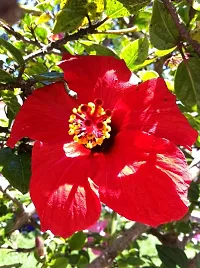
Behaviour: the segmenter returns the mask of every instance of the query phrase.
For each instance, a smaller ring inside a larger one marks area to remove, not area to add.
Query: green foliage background
[[[100,253],[115,243],[117,236],[134,224],[104,207],[100,219],[108,221],[105,230],[106,236],[93,232],[78,232],[68,239],[55,237],[50,233],[41,233],[38,219],[28,193],[28,187],[30,178],[31,142],[27,139],[21,140],[13,150],[6,147],[6,141],[9,135],[11,125],[22,103],[34,89],[58,80],[64,76],[55,64],[61,60],[63,52],[81,55],[111,55],[118,58],[124,59],[127,65],[137,76],[141,81],[160,76],[164,78],[169,88],[176,96],[178,105],[193,127],[200,131],[200,43],[200,1],[180,0],[171,1],[167,0],[39,0],[21,1],[21,19],[11,26],[8,22],[0,19],[0,102],[1,107],[0,120],[0,171],[2,175],[0,179],[0,267],[50,267],[59,268],[72,267],[85,268],[98,256],[94,254],[94,249]],[[156,229],[151,228],[144,232],[113,260],[112,267],[136,267],[191,268],[200,267],[200,245],[196,236],[200,231],[199,165],[200,161],[199,152],[199,137],[192,151],[184,151],[188,162],[193,179],[188,196],[190,203],[189,213],[180,221],[160,226]]]

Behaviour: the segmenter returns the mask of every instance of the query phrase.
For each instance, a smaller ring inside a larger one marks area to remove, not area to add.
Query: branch
[[[26,207],[25,207],[23,211],[21,212],[23,213],[18,214],[16,217],[15,222],[11,229],[10,231],[9,229],[9,234],[10,234],[16,230],[20,229],[23,226],[28,223],[30,219],[36,211],[34,206],[33,203],[31,203]]]
[[[58,49],[68,42],[71,41],[77,40],[88,34],[92,34],[97,33],[96,30],[99,26],[101,26],[104,22],[108,20],[107,16],[106,18],[101,21],[86,28],[78,30],[76,33],[69,35],[68,35],[61,39],[54,42],[49,43],[48,45],[44,46],[40,49],[24,57],[24,60],[27,61],[31,59],[39,56],[48,53],[54,49]]]
[[[11,26],[6,23],[4,23],[1,19],[0,21],[0,27],[2,27],[7,33],[12,35],[13,36],[18,40],[20,40],[27,43],[34,45],[38,47],[40,47],[40,44],[39,46],[38,42],[31,40],[28,38],[27,38],[18,32],[15,31]]]
[[[10,200],[13,201],[14,205],[15,203],[21,212],[25,211],[24,210],[24,207],[22,203],[16,198],[12,195],[12,193],[8,190],[8,186],[6,189],[2,189],[4,188],[0,185],[0,190],[3,194],[5,196]]]
[[[121,35],[133,32],[135,32],[139,29],[138,28],[137,26],[133,26],[133,27],[122,29],[117,30],[113,30],[99,31],[95,32],[95,34],[114,34]]]
[[[183,23],[180,20],[177,13],[175,8],[171,1],[172,0],[163,0],[163,3],[171,15],[172,19],[173,19],[175,24],[176,24],[179,34],[181,38],[189,43],[192,47],[195,52],[200,56],[200,44],[196,41],[191,38],[189,33],[188,33],[187,29]]]
[[[128,248],[131,243],[132,242],[136,240],[142,233],[146,231],[149,227],[143,224],[139,223],[135,223],[131,228],[125,231],[109,246],[107,248],[102,254],[93,261],[86,267],[91,268],[101,268],[105,267],[110,266],[117,255],[125,249]]]

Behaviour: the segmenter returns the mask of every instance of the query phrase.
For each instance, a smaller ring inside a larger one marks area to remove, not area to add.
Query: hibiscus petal
[[[100,199],[112,209],[128,219],[144,223],[152,226],[156,226],[160,224],[180,219],[187,213],[187,192],[190,181],[190,177],[187,170],[187,166],[184,155],[174,144],[167,140],[156,137],[140,131],[124,131],[117,135],[113,149],[110,153],[103,155],[96,155],[94,160],[97,171],[94,181],[99,187]]]
[[[65,79],[68,84],[70,89],[76,92],[83,103],[93,102],[97,98],[103,99],[104,104],[104,108],[111,109],[113,108],[120,95],[125,89],[129,88],[133,80],[131,76],[131,71],[127,67],[124,61],[115,58],[110,56],[73,56],[69,54],[65,54],[62,61],[59,65],[63,70]]]
[[[72,137],[68,135],[69,125],[68,121],[73,107],[77,105],[75,99],[69,97],[64,89],[63,82],[58,82],[60,83],[55,83],[36,90],[28,98],[23,105],[18,113],[13,126],[12,129],[10,138],[8,140],[7,145],[13,148],[17,141],[24,137],[28,137],[32,139],[37,140],[44,142],[57,143],[64,143],[72,140]]]
[[[182,145],[189,149],[196,140],[197,136],[197,131],[193,129],[190,125],[187,120],[180,111],[176,103],[176,99],[174,95],[170,93],[163,79],[159,78],[155,79],[149,80],[134,87],[128,92],[124,96],[123,100],[120,100],[115,107],[116,113],[113,118],[117,125],[121,124],[121,129],[125,129],[140,130],[147,132],[161,138],[165,138],[173,142],[178,145]],[[119,117],[121,118],[119,121]]]
[[[86,229],[97,221],[100,215],[101,207],[100,202],[93,184],[88,180],[89,174],[89,151],[82,146],[72,143],[65,145],[64,150],[62,145],[50,146],[37,142],[36,141],[33,151],[33,157],[32,174],[30,186],[30,195],[40,218],[42,231],[51,230],[56,235],[64,237],[69,237],[75,232],[81,230]]]

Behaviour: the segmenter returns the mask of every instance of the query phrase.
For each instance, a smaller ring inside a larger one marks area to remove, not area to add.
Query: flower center
[[[87,148],[91,149],[98,145],[102,145],[104,139],[110,138],[110,134],[111,128],[109,125],[111,122],[111,110],[105,110],[102,108],[103,102],[101,99],[97,99],[93,102],[89,102],[88,104],[82,104],[77,108],[73,108],[73,113],[70,117],[69,122],[69,135],[74,135],[73,139],[74,141],[84,145]]]

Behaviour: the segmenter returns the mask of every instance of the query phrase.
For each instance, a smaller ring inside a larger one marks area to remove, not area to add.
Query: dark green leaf
[[[69,240],[69,245],[72,251],[73,250],[78,250],[82,248],[84,246],[86,238],[87,237],[85,233],[81,232],[78,232],[74,234]]]
[[[75,265],[77,264],[80,258],[81,257],[77,254],[71,254],[69,257],[69,263],[74,266]]]
[[[66,268],[68,265],[68,259],[65,257],[58,257],[60,258],[56,258],[54,264],[49,267],[56,268]]]
[[[31,159],[29,155],[24,153],[22,154],[17,155],[9,148],[2,148],[0,151],[0,171],[7,180],[8,180],[11,185],[23,193],[29,192],[28,191],[31,172],[30,163]]]
[[[12,76],[8,73],[2,69],[0,69],[0,82],[4,82],[8,83],[13,81],[14,80]]]
[[[138,39],[132,42],[125,47],[122,51],[120,57],[125,60],[126,63],[129,69],[133,70],[137,64],[138,65],[139,65],[143,63],[146,59],[148,55],[148,51],[149,45],[147,38],[146,37],[144,38]]]
[[[172,48],[177,45],[179,37],[179,34],[176,26],[170,14],[166,8],[161,1],[157,0],[155,0],[153,6],[153,10],[150,27],[150,38],[152,45],[158,49],[163,50],[169,49]]]
[[[191,182],[188,193],[188,197],[190,201],[196,201],[198,200],[200,191],[199,190],[198,184],[194,182]]]
[[[199,76],[200,70],[200,59],[196,58],[192,57],[194,58],[189,58],[189,59],[182,62],[178,67],[175,76],[175,83],[174,83],[176,95],[183,104],[191,108],[196,105],[200,108],[200,74]]]
[[[177,265],[181,268],[188,268],[188,259],[184,251],[178,248],[173,248],[168,246],[160,245],[156,245],[159,257],[163,263],[167,268],[176,268],[176,264]]]
[[[0,39],[0,45],[1,45],[7,49],[12,55],[14,59],[18,62],[19,65],[24,66],[25,63],[23,58],[21,52],[10,43],[1,38]]]
[[[80,258],[77,264],[77,268],[86,268],[88,264],[88,259],[86,257],[82,256],[80,256]]]

